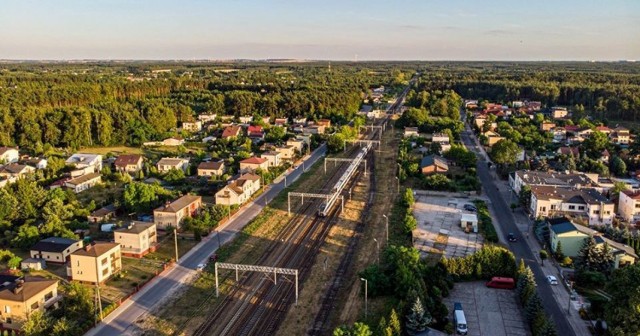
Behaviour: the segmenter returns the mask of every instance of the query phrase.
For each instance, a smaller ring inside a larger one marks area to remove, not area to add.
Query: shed
[[[461,228],[466,229],[467,227],[471,227],[474,233],[478,233],[478,220],[476,214],[467,213],[463,213],[461,217]]]
[[[32,270],[41,270],[46,269],[46,262],[44,259],[36,258],[28,258],[21,261],[20,268],[23,270],[29,269]]]

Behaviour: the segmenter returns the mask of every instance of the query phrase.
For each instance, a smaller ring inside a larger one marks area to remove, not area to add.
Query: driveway
[[[510,290],[487,288],[483,282],[464,282],[455,284],[454,288],[450,293],[449,297],[443,299],[450,312],[450,318],[453,319],[453,303],[458,302],[462,304],[463,309],[467,323],[469,336],[525,336],[529,335],[528,328],[523,317],[516,298],[516,294],[514,290]]]

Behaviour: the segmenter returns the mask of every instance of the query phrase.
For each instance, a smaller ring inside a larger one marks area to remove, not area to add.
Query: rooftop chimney
[[[13,290],[14,294],[17,294],[21,292],[23,288],[24,282],[25,281],[21,278],[16,280],[16,285]]]

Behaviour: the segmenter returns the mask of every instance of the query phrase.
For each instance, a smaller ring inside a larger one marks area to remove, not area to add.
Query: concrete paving
[[[418,193],[414,207],[413,213],[418,223],[418,227],[414,232],[414,247],[420,251],[421,257],[425,257],[430,253],[444,254],[447,258],[456,257],[462,257],[472,254],[483,246],[484,238],[478,233],[465,233],[460,224],[461,215],[464,211],[462,207],[466,204],[472,204],[471,199],[467,198],[447,197],[422,195]]]
[[[518,304],[515,291],[510,290],[487,288],[483,282],[466,282],[455,284],[454,288],[450,293],[449,297],[444,298],[444,302],[447,306],[450,312],[450,318],[453,319],[453,303],[458,302],[462,304],[467,322],[469,336],[483,335],[498,336],[525,336],[529,335],[528,328],[525,322]]]

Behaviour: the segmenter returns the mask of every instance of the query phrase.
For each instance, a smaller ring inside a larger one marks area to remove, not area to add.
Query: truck
[[[453,315],[456,332],[457,334],[466,335],[467,335],[468,330],[467,329],[467,324],[466,320],[462,306],[462,304],[458,302],[454,303]]]

